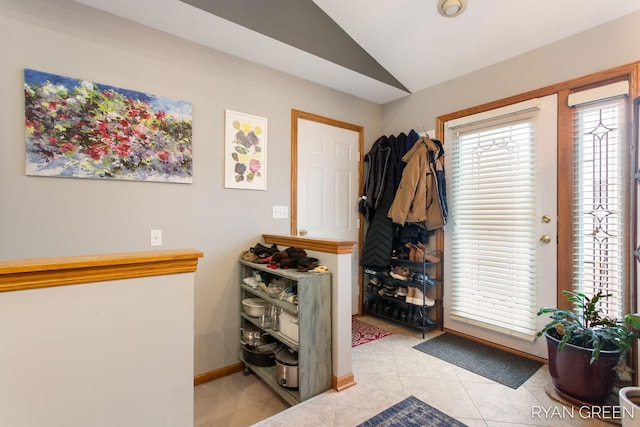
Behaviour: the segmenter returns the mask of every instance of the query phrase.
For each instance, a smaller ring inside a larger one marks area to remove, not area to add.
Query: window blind
[[[447,273],[451,287],[450,316],[456,320],[477,325],[528,340],[534,340],[536,332],[536,249],[537,185],[535,149],[533,145],[535,138],[535,109],[528,108],[524,111],[514,112],[491,119],[484,117],[478,122],[467,122],[454,129],[455,135],[445,158],[447,171],[449,208],[449,239],[447,256],[451,258],[450,269]]]
[[[624,311],[624,286],[627,263],[625,252],[629,230],[625,230],[625,196],[627,190],[624,177],[625,153],[623,149],[626,100],[624,95],[602,100],[589,102],[574,107],[574,158],[573,219],[574,247],[572,256],[573,264],[573,285],[575,290],[591,295],[601,290],[612,295],[601,302],[601,306],[609,317],[616,319],[622,319]]]

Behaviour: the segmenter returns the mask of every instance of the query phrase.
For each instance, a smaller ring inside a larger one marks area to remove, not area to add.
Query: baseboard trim
[[[244,369],[243,363],[239,362],[238,363],[231,365],[218,369],[200,374],[194,376],[194,386],[195,386],[227,376],[235,373],[240,372]]]
[[[356,385],[355,379],[353,373],[349,373],[340,377],[332,376],[332,388],[339,392],[340,392]]]

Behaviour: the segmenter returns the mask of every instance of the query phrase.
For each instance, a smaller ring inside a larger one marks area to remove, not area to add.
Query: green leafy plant
[[[538,316],[550,314],[551,321],[539,332],[538,337],[546,333],[560,341],[558,348],[559,352],[567,343],[580,347],[592,350],[591,354],[590,363],[595,362],[599,357],[601,350],[610,351],[620,350],[625,351],[631,348],[634,338],[638,337],[636,330],[640,328],[640,317],[636,314],[627,315],[624,321],[613,320],[605,316],[599,303],[601,299],[611,296],[600,291],[591,297],[579,292],[564,291],[563,295],[568,295],[568,300],[574,305],[572,310],[546,307],[539,309]]]
[[[633,313],[625,315],[625,324],[634,331],[634,333],[636,337],[640,337],[640,314],[638,313]]]

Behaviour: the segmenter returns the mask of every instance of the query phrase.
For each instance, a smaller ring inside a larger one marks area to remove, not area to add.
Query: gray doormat
[[[427,404],[413,396],[407,398],[360,424],[356,427],[379,427],[383,426],[388,427],[466,427],[466,425]]]
[[[516,389],[525,382],[541,367],[542,363],[512,353],[452,334],[445,333],[415,346],[415,349],[448,362],[511,388]]]

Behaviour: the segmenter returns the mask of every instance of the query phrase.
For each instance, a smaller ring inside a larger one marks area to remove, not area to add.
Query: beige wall
[[[3,0],[0,4],[0,142],[2,153],[0,160],[0,259],[7,259],[149,250],[149,229],[163,229],[163,245],[160,249],[194,248],[204,252],[195,276],[195,373],[199,374],[237,363],[239,332],[239,288],[235,261],[242,250],[254,245],[263,233],[289,234],[288,220],[271,219],[273,205],[289,205],[290,183],[290,112],[293,108],[364,126],[366,141],[372,140],[380,134],[381,106],[178,39],[68,0]],[[24,67],[189,101],[193,104],[194,183],[189,185],[123,181],[110,181],[33,177],[24,174],[23,99],[23,71]],[[225,190],[223,178],[224,109],[229,109],[268,117],[268,191]]]
[[[4,348],[0,355],[0,425],[21,427],[54,426],[76,427],[179,426],[193,425],[194,414],[193,371],[193,319],[194,273],[149,276],[74,285],[23,290],[0,293],[0,333]]]
[[[436,117],[485,103],[572,79],[617,66],[640,60],[640,12],[627,16],[503,62],[418,92],[409,97],[384,105],[382,127],[384,134],[394,134],[411,129],[422,130],[423,125],[427,130],[435,128]]]
[[[513,59],[442,84],[382,107],[167,35],[66,0],[3,0],[0,4],[0,144],[3,154],[0,159],[0,259],[149,250],[149,229],[163,229],[164,249],[192,247],[205,252],[196,274],[195,301],[195,374],[211,371],[237,362],[238,336],[238,292],[235,261],[239,252],[256,243],[261,233],[288,234],[288,221],[271,218],[272,205],[289,205],[290,129],[290,110],[294,108],[363,126],[367,148],[379,135],[434,128],[437,116],[640,59],[640,12]],[[193,103],[194,183],[189,185],[29,177],[24,174],[22,69],[26,67],[189,101]],[[226,190],[223,183],[223,122],[225,108],[269,117],[268,191]]]

